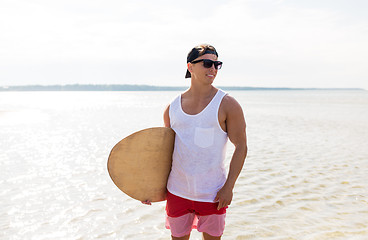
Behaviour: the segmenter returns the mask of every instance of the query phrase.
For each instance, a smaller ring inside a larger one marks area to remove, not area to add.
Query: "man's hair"
[[[215,54],[218,58],[218,54],[216,50],[212,45],[206,44],[200,44],[192,49],[188,54],[187,57],[187,63],[191,62],[201,56],[207,54]],[[187,70],[185,77],[186,78],[190,78],[191,76],[190,72]]]
[[[214,54],[217,56],[218,56],[218,54],[216,50],[212,45],[206,44],[201,44],[195,47],[188,53],[187,58],[187,62],[190,62],[203,55],[207,53]]]

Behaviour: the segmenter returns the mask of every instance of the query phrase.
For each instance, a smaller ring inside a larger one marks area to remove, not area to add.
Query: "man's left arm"
[[[236,181],[243,167],[247,153],[246,129],[246,125],[243,112],[241,107],[239,103],[233,98],[229,96],[226,96],[223,101],[223,111],[225,115],[226,130],[230,141],[234,144],[235,148],[230,164],[228,176],[226,181],[223,187],[219,191],[216,196],[215,201],[219,201],[218,208],[219,209],[230,205],[233,197],[233,190]]]

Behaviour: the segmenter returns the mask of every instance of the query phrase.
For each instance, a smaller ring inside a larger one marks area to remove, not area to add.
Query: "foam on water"
[[[107,158],[112,147],[124,137],[140,129],[162,125],[162,112],[167,105],[179,92],[0,92],[0,239],[168,239],[170,232],[164,229],[164,203],[157,203],[152,206],[145,206],[127,196],[114,186],[106,170]],[[366,145],[368,138],[368,93],[363,91],[235,91],[230,93],[242,104],[246,116],[249,153],[246,164],[236,185],[233,203],[228,210],[224,239],[368,239],[368,151]],[[193,230],[192,239],[200,239],[200,235]],[[229,143],[228,161],[233,150]]]

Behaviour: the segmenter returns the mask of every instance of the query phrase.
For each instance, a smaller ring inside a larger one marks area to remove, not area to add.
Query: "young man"
[[[172,239],[189,239],[191,231],[195,227],[202,233],[205,240],[216,239],[221,239],[225,225],[225,215],[227,207],[232,202],[234,185],[242,169],[247,152],[246,135],[246,126],[242,109],[236,100],[219,89],[215,88],[212,84],[222,64],[218,59],[218,54],[213,46],[204,44],[193,48],[187,56],[187,68],[186,78],[191,78],[191,84],[189,89],[176,98],[167,108],[164,113],[164,123],[166,127],[171,127],[176,133],[172,167],[167,186],[168,192],[166,209],[167,215],[166,226],[171,229]],[[225,172],[224,164],[226,145],[228,139],[234,144],[235,148],[228,173]]]

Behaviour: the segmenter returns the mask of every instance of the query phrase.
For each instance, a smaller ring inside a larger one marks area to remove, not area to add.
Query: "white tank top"
[[[171,128],[176,132],[173,156],[172,170],[169,176],[167,187],[169,192],[175,195],[191,200],[205,202],[214,202],[217,193],[225,183],[226,179],[226,172],[224,164],[226,149],[226,145],[228,138],[227,133],[221,129],[218,119],[218,113],[221,102],[226,93],[219,89],[209,104],[199,113],[195,115],[186,114],[182,109],[181,102],[181,94],[170,104],[169,112]]]

